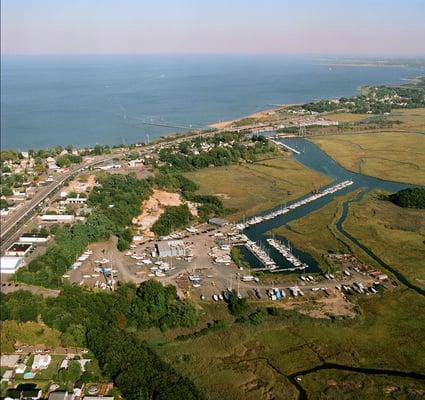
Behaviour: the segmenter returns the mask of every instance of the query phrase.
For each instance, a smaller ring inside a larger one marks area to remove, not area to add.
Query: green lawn
[[[231,398],[236,399],[295,399],[297,394],[285,375],[296,373],[327,361],[352,366],[425,372],[425,348],[424,344],[425,315],[423,298],[410,290],[399,289],[368,297],[358,298],[360,313],[355,320],[319,320],[301,316],[291,311],[286,317],[269,317],[259,326],[231,323],[226,330],[183,342],[172,340],[177,333],[161,333],[154,329],[144,336],[159,354],[196,383],[209,399]],[[205,324],[205,320],[219,318],[227,313],[222,305],[210,304],[204,308],[201,325]]]
[[[324,136],[312,138],[313,142],[317,144],[327,153],[347,169],[383,179],[425,185],[425,135],[420,133],[398,132],[383,132],[378,133],[358,134],[346,134],[334,136]]]
[[[361,202],[350,204],[349,214],[344,227],[350,234],[357,238],[383,260],[406,276],[413,283],[419,286],[425,287],[425,210],[418,210],[399,207],[386,200],[381,200],[378,194],[373,193],[366,196]]]
[[[194,181],[200,186],[199,193],[222,196],[225,207],[236,210],[230,215],[230,219],[235,220],[253,215],[259,212],[303,195],[320,186],[330,182],[330,179],[306,168],[297,162],[288,154],[282,152],[281,156],[263,160],[252,164],[234,165],[226,167],[210,168],[184,174],[190,179]]]

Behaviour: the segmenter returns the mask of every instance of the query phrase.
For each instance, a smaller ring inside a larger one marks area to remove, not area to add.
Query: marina
[[[276,269],[277,268],[276,264],[272,258],[269,255],[262,247],[262,246],[257,244],[253,241],[248,240],[245,244],[245,247],[251,251],[262,263],[266,268],[267,269],[272,271]]]
[[[285,246],[281,241],[272,238],[268,238],[270,239],[267,239],[267,243],[274,248],[287,260],[296,268],[293,269],[305,270],[303,269],[309,268],[307,264],[301,262],[297,257],[292,254],[290,247]]]
[[[352,180],[347,180],[332,186],[320,192],[298,201],[290,205],[271,212],[262,216],[256,216],[249,219],[245,222],[240,223],[235,226],[240,230],[243,230],[251,226],[259,224],[265,221],[273,219],[277,217],[285,214],[302,206],[328,195],[344,189],[350,186],[354,183]]]
[[[268,248],[267,254],[273,259],[277,267],[272,272],[290,273],[299,269],[279,251],[268,242],[272,230],[311,213],[329,203],[335,196],[344,194],[360,189],[367,192],[371,190],[378,189],[389,192],[394,192],[411,186],[410,185],[397,182],[387,181],[346,170],[326,154],[315,144],[304,138],[288,138],[279,140],[284,141],[294,148],[304,150],[298,154],[294,154],[295,159],[305,166],[325,175],[332,177],[338,183],[321,189],[319,193],[310,194],[293,202],[270,210],[242,221],[235,226],[239,229],[241,239],[247,239]],[[280,236],[275,238],[280,242],[287,243],[291,250],[291,254],[302,263],[301,267],[306,266],[302,271],[311,273],[320,271],[317,261],[309,254],[296,248],[293,244],[289,245],[287,238]],[[244,255],[256,271],[268,270],[260,260],[243,246],[242,251]]]

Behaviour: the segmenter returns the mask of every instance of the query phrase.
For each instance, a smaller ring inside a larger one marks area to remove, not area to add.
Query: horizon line
[[[359,57],[399,57],[403,58],[408,57],[425,57],[425,53],[389,53],[355,52],[351,53],[347,52],[239,52],[234,52],[135,52],[131,53],[127,52],[104,52],[60,53],[20,53],[0,52],[0,56],[126,56],[151,55],[159,56],[163,55],[182,56],[191,56],[195,55],[204,56],[236,56],[240,55],[253,56],[316,56],[341,57],[350,57],[354,56]]]

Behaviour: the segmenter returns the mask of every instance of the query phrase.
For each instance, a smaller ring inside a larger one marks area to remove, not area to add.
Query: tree
[[[68,365],[66,376],[66,380],[69,382],[74,383],[80,378],[81,374],[81,364],[76,360],[71,360]]]
[[[232,291],[229,296],[228,304],[229,312],[233,315],[239,317],[245,316],[249,310],[249,306],[246,298],[239,298],[235,290],[232,290]]]
[[[61,338],[64,345],[70,347],[86,347],[86,330],[84,326],[80,324],[71,324]]]

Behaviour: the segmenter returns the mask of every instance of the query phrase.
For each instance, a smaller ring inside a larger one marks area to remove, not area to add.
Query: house
[[[24,265],[24,259],[21,257],[1,257],[0,260],[0,273],[3,274],[14,274],[18,269]]]
[[[35,370],[47,369],[51,361],[51,356],[48,354],[36,354],[34,357],[33,363],[32,365],[32,369]]]
[[[49,395],[48,400],[73,400],[75,396],[73,393],[69,393],[66,391],[54,391],[56,392],[51,392]]]
[[[13,368],[18,364],[20,357],[19,355],[11,354],[2,354],[0,357],[0,367]]]
[[[9,384],[11,380],[13,375],[13,371],[11,370],[6,370],[3,375],[1,379],[1,382],[5,382]]]
[[[171,257],[175,256],[176,257],[185,256],[185,249],[184,242],[181,240],[175,240],[173,241],[161,241],[156,243],[156,245],[157,251],[160,257]]]
[[[16,365],[15,372],[17,374],[24,374],[27,366],[24,363],[20,363]]]
[[[23,243],[15,242],[5,251],[5,255],[8,256],[23,257],[27,255],[32,249],[32,244],[28,243]]]

